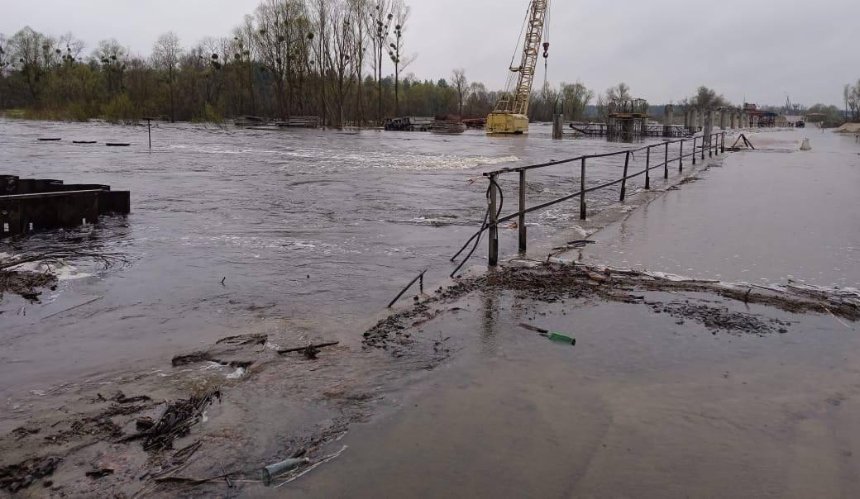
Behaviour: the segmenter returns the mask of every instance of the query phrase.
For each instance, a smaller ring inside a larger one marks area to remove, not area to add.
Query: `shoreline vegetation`
[[[502,93],[490,90],[481,82],[470,82],[464,69],[453,68],[451,74],[437,79],[421,79],[407,70],[417,56],[410,53],[410,9],[405,0],[278,0],[263,2],[225,37],[206,37],[192,46],[185,45],[173,31],[160,36],[147,56],[133,54],[116,39],[101,40],[93,49],[70,33],[57,37],[26,26],[14,34],[0,34],[0,109],[12,118],[84,121],[98,118],[115,123],[159,116],[171,121],[219,122],[243,116],[258,116],[284,120],[292,116],[319,116],[324,126],[337,128],[349,124],[378,124],[392,116],[487,116]],[[565,95],[566,113],[572,118],[582,115],[592,95],[581,83],[542,88],[536,92],[530,115],[537,120],[550,121],[558,95]]]
[[[132,53],[116,39],[103,39],[93,49],[70,33],[59,36],[43,33],[27,26],[12,34],[0,34],[0,110],[8,117],[45,120],[129,122],[151,117],[172,121],[218,123],[245,115],[285,120],[293,116],[319,116],[324,127],[341,128],[348,125],[380,125],[386,118],[407,116],[486,117],[505,91],[489,89],[484,83],[469,80],[465,69],[454,67],[449,75],[434,79],[420,78],[408,70],[418,55],[409,52],[411,37],[410,9],[405,0],[275,0],[262,3],[226,36],[205,38],[190,46],[184,44],[174,32],[166,32],[157,39],[148,57]],[[599,94],[580,82],[554,84],[547,82],[532,91],[529,119],[548,123],[560,107],[567,121],[605,118],[609,102],[639,97],[623,82]],[[792,114],[814,113],[827,124],[860,119],[860,82],[844,87],[844,108],[822,104],[784,108],[763,105],[758,108]],[[692,97],[679,100],[675,106],[701,108],[730,104],[714,91],[702,86]],[[651,106],[649,115],[662,117],[662,107]]]

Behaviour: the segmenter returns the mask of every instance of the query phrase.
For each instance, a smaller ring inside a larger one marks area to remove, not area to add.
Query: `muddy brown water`
[[[762,335],[713,330],[695,321],[655,312],[646,305],[572,300],[550,303],[517,297],[515,293],[477,293],[451,305],[463,307],[411,332],[423,338],[451,337],[448,343],[457,353],[447,364],[389,400],[391,408],[370,422],[353,425],[348,436],[330,445],[330,451],[344,453],[308,477],[273,490],[250,493],[255,497],[528,497],[849,497],[859,488],[856,421],[860,411],[860,387],[857,383],[858,337],[829,316],[792,314],[695,293],[648,293],[646,299],[693,304],[790,322],[787,332]],[[576,347],[553,343],[519,326],[521,321],[577,337]]]
[[[428,283],[438,282],[454,268],[447,260],[478,226],[485,210],[485,183],[479,174],[488,169],[629,148],[599,140],[551,141],[548,126],[535,125],[531,136],[507,139],[489,138],[477,131],[453,137],[421,133],[350,132],[299,130],[277,133],[179,124],[154,127],[152,152],[147,149],[146,127],[0,120],[0,148],[4,161],[2,173],[88,183],[102,183],[132,191],[132,214],[126,219],[104,219],[97,226],[66,233],[47,233],[21,240],[0,242],[0,253],[13,254],[40,246],[60,245],[114,255],[110,269],[90,259],[69,259],[57,270],[63,279],[55,292],[47,291],[36,305],[7,295],[0,303],[0,397],[40,392],[54,385],[132,367],[160,365],[174,355],[274,319],[299,342],[312,337],[356,343],[364,325],[372,323],[391,298],[422,269],[429,267]],[[537,203],[579,187],[571,166],[549,170],[530,179],[530,200]],[[557,207],[530,220],[530,238],[536,242],[573,219],[572,207]],[[589,171],[589,184],[617,178],[621,166],[618,161],[594,162]],[[612,203],[618,192],[610,190],[593,196],[592,209]],[[508,194],[506,214],[512,207],[516,177],[502,179]],[[104,147],[106,141],[132,142],[122,150]],[[474,260],[479,264],[487,251],[482,244]],[[44,136],[63,137],[60,142],[38,142]],[[72,144],[72,140],[98,140],[94,145]]]
[[[240,464],[252,469],[291,450],[301,432],[340,432],[345,417],[351,431],[324,451],[345,453],[302,479],[274,490],[251,483],[233,492],[216,483],[188,494],[331,497],[436,496],[634,496],[687,497],[693,495],[798,497],[847,495],[857,489],[854,426],[858,414],[854,331],[828,315],[798,315],[697,293],[643,293],[649,302],[676,303],[668,308],[588,299],[545,302],[507,292],[475,293],[451,305],[449,313],[412,328],[417,352],[432,352],[434,343],[442,341],[452,356],[440,363],[419,353],[392,359],[389,351],[357,351],[362,325],[400,282],[380,277],[385,270],[409,280],[414,262],[426,258],[417,242],[409,256],[360,250],[326,272],[344,288],[326,288],[294,269],[282,246],[259,251],[259,265],[247,262],[247,246],[184,246],[178,229],[209,234],[238,230],[229,203],[221,207],[213,193],[199,191],[207,210],[174,213],[152,201],[149,209],[77,234],[75,244],[94,245],[125,256],[122,263],[103,271],[86,261],[70,263],[94,276],[65,281],[53,298],[18,315],[19,302],[5,298],[3,307],[13,307],[14,335],[3,331],[3,343],[19,358],[6,365],[6,424],[27,419],[30,410],[50,417],[57,400],[73,411],[93,404],[78,394],[117,387],[109,372],[126,373],[133,366],[166,366],[169,357],[238,330],[278,332],[276,341],[285,345],[313,338],[345,338],[344,345],[323,355],[318,365],[289,360],[265,364],[248,380],[226,388],[224,404],[212,408],[197,434],[205,437],[207,457],[185,473],[206,477]],[[448,231],[468,233],[470,226],[455,222],[403,223],[394,218],[372,220],[338,207],[356,225],[341,230],[341,237],[378,227],[381,235],[411,237],[455,250],[463,239],[442,239]],[[57,481],[100,490],[81,476],[90,464],[112,459],[133,479],[141,464],[105,442],[83,451],[58,471]],[[775,326],[758,335],[715,331],[676,311],[691,308],[698,311],[705,307],[725,308],[724,317],[752,314]],[[435,182],[436,196],[447,198],[483,167],[405,173],[402,182]],[[178,371],[162,379],[157,369],[125,392],[165,398],[169,389],[190,389]],[[230,268],[249,273],[247,286],[223,289],[208,269],[225,254],[237,259]],[[577,337],[576,347],[554,344],[518,326],[523,321]],[[569,227],[572,218],[550,214],[531,233],[537,240]],[[41,309],[84,294],[104,298],[66,314]],[[549,173],[534,196],[547,196],[564,189],[570,172]],[[74,378],[88,372],[93,377],[44,396],[39,389],[53,379]],[[324,269],[331,254],[309,251],[305,268]],[[279,190],[258,179],[247,188],[271,195]],[[14,398],[35,377],[27,403],[15,405]],[[416,190],[404,186],[394,198],[417,200]],[[539,134],[523,142],[557,147]],[[469,186],[469,199],[481,199],[483,186]],[[347,263],[373,272],[346,275]],[[357,194],[379,194],[372,185],[357,186]],[[293,213],[292,223],[306,228],[314,224]],[[484,206],[478,201],[469,212],[477,221]],[[281,273],[294,277],[293,287],[280,285]],[[230,201],[262,202],[241,188],[245,196]],[[35,237],[31,244],[51,243],[52,234]],[[330,136],[318,132],[301,132],[321,140]],[[193,129],[191,134],[234,133]],[[387,182],[392,172],[382,172],[376,181]],[[126,309],[115,302],[135,298]],[[485,136],[462,137],[484,144]],[[161,225],[134,224],[155,218]],[[609,179],[618,165],[605,165]],[[213,224],[198,227],[185,219]],[[159,170],[165,178],[182,176]],[[774,332],[787,321],[786,333]],[[142,317],[124,317],[133,310]]]
[[[583,250],[580,256],[595,262],[623,267],[668,272],[691,277],[758,284],[797,282],[811,285],[860,288],[860,211],[856,208],[860,183],[860,147],[852,137],[814,129],[748,134],[758,150],[731,154],[722,167],[697,174],[700,180],[689,183],[637,211],[624,221],[609,227],[596,236],[597,244]],[[807,137],[812,145],[812,151],[799,151],[799,145]]]

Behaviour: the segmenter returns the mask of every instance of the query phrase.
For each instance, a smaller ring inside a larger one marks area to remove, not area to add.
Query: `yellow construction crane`
[[[539,52],[542,40],[546,40],[545,29],[548,25],[549,0],[530,0],[524,28],[525,36],[523,44],[520,66],[513,66],[517,53],[516,51],[511,62],[509,79],[505,91],[496,104],[493,112],[488,115],[486,123],[486,130],[488,134],[523,134],[528,133],[529,124],[528,113],[529,104]],[[548,58],[549,42],[543,41],[543,58]],[[512,87],[514,80],[516,85]]]

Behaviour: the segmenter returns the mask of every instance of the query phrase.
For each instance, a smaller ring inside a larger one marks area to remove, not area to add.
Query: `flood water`
[[[179,124],[153,127],[153,150],[148,150],[146,127],[10,121],[0,121],[0,152],[4,161],[0,172],[24,177],[55,178],[70,183],[101,183],[132,192],[132,214],[126,218],[104,218],[97,226],[0,243],[0,253],[8,254],[56,245],[109,256],[108,263],[91,257],[72,258],[56,268],[64,278],[56,291],[46,291],[38,305],[6,295],[0,304],[0,396],[5,398],[31,390],[41,390],[77,377],[166,362],[172,355],[272,321],[298,339],[331,338],[357,345],[362,329],[382,314],[388,301],[422,269],[429,268],[427,283],[440,283],[455,267],[447,260],[479,226],[486,208],[484,170],[630,148],[601,140],[551,141],[549,126],[535,125],[529,137],[491,138],[476,130],[457,137],[423,133],[349,132],[306,130],[268,132]],[[552,199],[578,188],[578,165],[563,165],[529,177],[529,203]],[[538,241],[576,221],[576,200],[529,219],[530,242]],[[618,179],[622,163],[614,159],[589,163],[588,185]],[[589,198],[590,211],[612,203],[618,192],[609,188]],[[516,176],[500,179],[508,196],[505,214],[514,208]],[[513,230],[508,228],[503,252],[514,252]],[[106,148],[106,141],[131,142],[129,148]],[[472,263],[480,263],[487,253],[483,241]],[[97,145],[73,145],[71,140],[98,140]],[[62,137],[62,142],[38,142],[39,137]]]
[[[818,286],[860,289],[860,213],[857,209],[857,190],[860,185],[860,144],[851,136],[810,128],[791,131],[765,131],[748,135],[758,150],[731,154],[720,167],[695,174],[698,180],[666,195],[637,211],[620,223],[612,225],[595,237],[596,244],[583,251],[585,257],[602,264],[673,273],[690,277],[767,285],[792,283]],[[802,139],[810,139],[812,151],[799,151]]]

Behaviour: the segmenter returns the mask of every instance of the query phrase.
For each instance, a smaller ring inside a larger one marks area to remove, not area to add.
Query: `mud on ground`
[[[688,320],[702,324],[714,333],[747,334],[760,335],[786,332],[789,325],[783,321],[759,317],[753,314],[731,311],[718,304],[704,302],[691,304],[689,298],[671,302],[649,301],[643,293],[650,292],[705,293],[748,304],[764,305],[795,313],[827,313],[852,321],[860,320],[860,296],[836,293],[832,294],[800,288],[780,290],[695,280],[681,280],[622,269],[574,264],[521,262],[524,266],[510,266],[478,276],[461,280],[449,288],[437,290],[436,294],[408,309],[385,319],[364,334],[364,346],[390,351],[396,357],[402,356],[405,348],[415,343],[413,329],[447,312],[456,312],[461,309],[451,306],[459,299],[479,289],[494,291],[514,291],[518,297],[549,303],[577,299],[599,300],[627,303],[641,303],[651,307],[655,313],[667,313],[681,320]]]
[[[0,492],[34,496],[154,495],[161,496],[212,494],[234,496],[250,486],[259,486],[261,467],[297,455],[307,456],[309,465],[323,458],[321,445],[340,436],[350,423],[367,417],[367,406],[380,396],[374,386],[384,375],[346,380],[339,364],[348,349],[337,345],[307,350],[307,341],[297,345],[299,351],[280,354],[282,338],[275,334],[252,334],[223,339],[205,350],[180,354],[153,371],[108,375],[31,394],[31,398],[16,402],[0,424],[17,426],[0,439]],[[39,414],[26,419],[23,414]]]
[[[27,495],[81,496],[107,494],[170,496],[241,495],[259,492],[261,467],[290,457],[303,456],[308,461],[280,479],[280,484],[332,459],[334,442],[354,423],[367,420],[388,395],[398,393],[411,376],[421,376],[458,352],[450,337],[424,337],[424,326],[444,315],[464,312],[460,300],[476,292],[492,295],[511,293],[516,297],[573,308],[592,302],[615,302],[641,306],[705,328],[715,334],[764,336],[789,332],[791,323],[725,307],[723,301],[770,306],[787,312],[831,314],[840,321],[858,321],[860,314],[857,297],[806,290],[776,290],[747,288],[712,282],[686,281],[616,269],[552,263],[520,262],[509,267],[463,279],[428,296],[419,297],[411,307],[391,315],[363,333],[360,350],[326,342],[324,338],[306,338],[297,345],[295,337],[278,330],[225,338],[197,352],[180,352],[157,369],[145,372],[116,374],[60,386],[18,403],[0,425],[17,425],[0,439],[0,490]],[[14,413],[41,415],[23,420]]]

